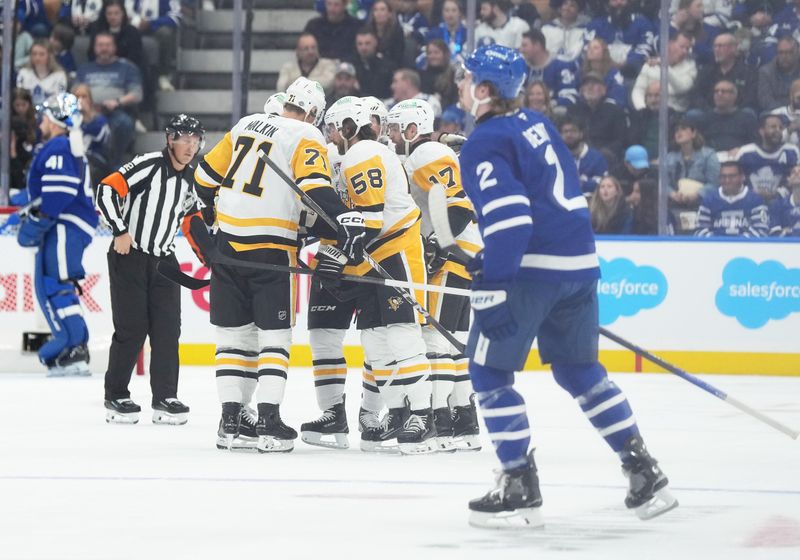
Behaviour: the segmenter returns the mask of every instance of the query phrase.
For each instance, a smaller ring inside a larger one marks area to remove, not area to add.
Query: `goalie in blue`
[[[557,383],[571,394],[598,432],[619,456],[630,487],[624,504],[646,520],[678,505],[666,488],[669,481],[645,448],[629,403],[598,361],[599,336],[597,282],[600,274],[588,207],[581,190],[574,159],[551,122],[538,112],[519,108],[518,98],[527,68],[518,51],[494,44],[477,49],[464,63],[464,73],[458,79],[461,105],[476,118],[476,128],[461,150],[463,186],[474,206],[485,249],[471,264],[474,320],[468,340],[469,371],[486,426],[504,470],[494,489],[469,504],[472,525],[495,528],[537,527],[543,525],[540,509],[542,501],[532,450],[529,454],[530,430],[524,399],[514,388],[514,372],[522,369],[535,337],[542,361],[550,364]]]
[[[34,284],[37,299],[51,330],[52,338],[41,347],[39,354],[40,361],[48,368],[48,376],[89,375],[88,330],[84,320],[78,294],[80,290],[77,282],[85,276],[82,261],[83,252],[91,241],[98,221],[92,200],[91,182],[84,152],[79,102],[73,94],[62,93],[50,97],[41,108],[41,130],[45,143],[32,162],[28,178],[28,190],[33,201],[39,199],[20,226],[17,239],[21,246],[37,248]]]

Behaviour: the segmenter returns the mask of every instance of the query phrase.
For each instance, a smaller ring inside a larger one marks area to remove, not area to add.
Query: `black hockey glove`
[[[438,272],[444,265],[447,259],[449,253],[440,247],[435,233],[431,233],[428,237],[423,240],[424,248],[424,257],[427,271],[430,276]]]
[[[338,290],[341,286],[342,281],[341,276],[344,268],[348,261],[347,256],[337,248],[331,245],[320,245],[316,255],[317,263],[315,270],[315,275],[318,279],[321,285],[327,289]]]
[[[336,246],[347,258],[353,264],[357,265],[363,262],[364,240],[366,234],[365,225],[365,221],[362,214],[357,211],[348,211],[337,216],[338,227],[337,234],[337,242]]]

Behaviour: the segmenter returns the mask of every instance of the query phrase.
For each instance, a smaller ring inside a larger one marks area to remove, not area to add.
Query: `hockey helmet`
[[[314,81],[304,77],[299,77],[286,89],[286,98],[284,103],[294,106],[298,108],[308,115],[314,111],[314,126],[319,126],[322,122],[326,104],[324,90],[319,82]]]
[[[499,98],[512,100],[518,97],[527,74],[527,66],[520,52],[511,48],[496,44],[478,47],[464,62],[464,68],[473,75],[473,87],[485,82],[495,85]]]
[[[430,104],[426,101],[421,99],[410,99],[397,103],[389,112],[386,122],[390,125],[395,124],[399,125],[400,132],[404,132],[411,123],[417,126],[417,135],[429,134],[434,132],[434,111]]]
[[[50,96],[41,106],[37,107],[40,114],[47,117],[50,121],[63,128],[70,129],[79,128],[82,123],[82,118],[80,102],[78,98],[71,93],[63,92]]]
[[[380,130],[378,137],[385,136],[386,132],[387,118],[388,112],[384,103],[379,99],[373,96],[361,97],[364,107],[370,117],[375,116],[379,118]]]
[[[178,114],[171,119],[165,128],[166,136],[174,140],[179,136],[184,135],[197,135],[200,139],[199,149],[202,150],[205,144],[205,130],[201,122],[197,118],[189,116],[185,114]]]
[[[329,109],[325,117],[325,121],[329,126],[333,126],[337,130],[341,131],[345,120],[350,119],[354,122],[357,132],[364,126],[370,126],[371,123],[370,116],[365,107],[362,99],[354,96],[345,96],[336,101]]]
[[[264,113],[269,114],[279,115],[282,113],[284,104],[287,98],[287,94],[284,92],[277,92],[269,97],[264,106]]]

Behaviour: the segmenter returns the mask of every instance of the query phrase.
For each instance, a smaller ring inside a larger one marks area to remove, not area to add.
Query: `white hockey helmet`
[[[264,113],[269,114],[280,115],[283,111],[283,106],[287,98],[287,94],[284,92],[277,92],[269,97],[264,106]]]
[[[434,122],[435,118],[433,109],[427,101],[420,99],[410,99],[397,103],[389,112],[387,118],[387,125],[397,124],[401,133],[411,124],[417,125],[417,136],[408,142],[412,142],[421,135],[426,134],[430,134],[434,132]]]
[[[386,131],[388,110],[383,102],[379,99],[373,96],[361,97],[361,100],[367,112],[370,117],[375,116],[379,118],[380,131],[378,136],[382,137],[386,135]]]
[[[304,77],[299,77],[286,89],[286,97],[284,104],[292,105],[300,109],[308,115],[314,111],[314,126],[319,126],[322,122],[326,104],[324,90],[319,82],[314,81]]]
[[[365,107],[362,99],[354,96],[346,96],[341,98],[332,105],[325,116],[325,121],[328,126],[332,126],[341,132],[345,119],[351,119],[355,124],[356,130],[360,130],[364,126],[369,126],[371,123],[370,116]]]

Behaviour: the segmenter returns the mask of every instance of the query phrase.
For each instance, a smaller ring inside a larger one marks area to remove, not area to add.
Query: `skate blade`
[[[160,411],[154,411],[152,421],[154,424],[169,425],[185,425],[188,421],[188,413],[172,414]]]
[[[349,441],[346,433],[342,433],[326,434],[322,434],[318,432],[304,431],[301,434],[301,439],[309,445],[333,449],[345,450],[349,448]],[[330,436],[333,436],[333,441],[331,441]]]
[[[453,437],[453,444],[457,451],[480,451],[482,447],[479,436],[475,435],[466,435],[466,436]]]
[[[521,508],[508,512],[499,512],[495,513],[471,511],[469,520],[469,524],[474,527],[487,529],[500,530],[524,530],[539,529],[544,527],[544,522],[540,508]]]
[[[284,440],[275,438],[271,436],[259,436],[256,447],[259,453],[286,453],[291,452],[294,448],[294,440]]]
[[[448,437],[435,437],[435,451],[442,453],[455,453],[457,449],[454,442],[452,437],[446,436]]]
[[[436,445],[432,438],[421,442],[407,443],[399,443],[400,452],[404,455],[420,455],[433,453],[437,451]]]
[[[367,453],[388,454],[400,454],[400,449],[398,444],[393,440],[381,442],[365,441],[361,439],[360,446],[360,450]]]
[[[656,491],[655,495],[647,502],[638,507],[634,510],[637,516],[642,520],[650,520],[675,508],[679,505],[677,500],[666,487]]]
[[[55,366],[47,369],[46,376],[47,378],[56,377],[87,377],[91,376],[91,372],[85,362],[73,364],[67,366]]]
[[[219,450],[235,452],[256,452],[257,440],[253,438],[249,438],[240,436],[226,435],[227,436],[217,438],[216,446]]]
[[[107,411],[106,416],[106,422],[116,424],[137,424],[139,420],[139,413],[122,414],[117,412]]]

